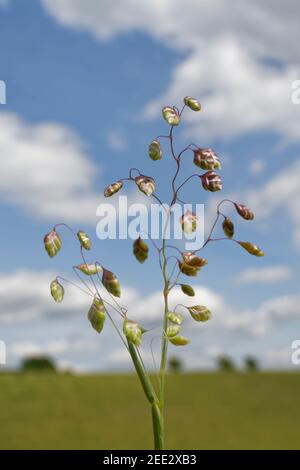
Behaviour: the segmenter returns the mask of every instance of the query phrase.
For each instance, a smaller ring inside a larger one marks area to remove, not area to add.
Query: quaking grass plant
[[[158,379],[159,386],[155,387],[142,359],[141,349],[142,337],[149,332],[134,319],[134,312],[129,313],[117,300],[121,295],[120,283],[116,275],[97,261],[91,263],[87,262],[85,252],[91,250],[91,242],[89,236],[83,231],[74,232],[72,228],[65,224],[57,224],[44,238],[45,249],[51,258],[60,251],[62,244],[58,229],[65,227],[71,231],[79,243],[82,263],[73,267],[74,271],[81,283],[80,289],[92,297],[92,302],[87,317],[97,334],[101,332],[108,317],[128,352],[131,358],[145,395],[151,408],[155,449],[164,449],[165,382],[168,346],[184,347],[191,341],[180,333],[185,317],[176,311],[178,307],[184,308],[195,322],[207,322],[211,317],[211,312],[205,305],[196,304],[190,308],[180,304],[174,308],[169,305],[170,293],[175,286],[180,286],[183,295],[194,297],[195,293],[193,287],[184,283],[179,283],[179,276],[196,277],[202,268],[207,264],[207,260],[199,256],[199,252],[212,241],[229,240],[239,245],[250,254],[259,257],[264,255],[263,251],[255,244],[234,239],[235,228],[231,219],[221,211],[223,204],[232,204],[239,216],[248,221],[254,218],[253,212],[242,204],[227,199],[221,200],[216,209],[216,217],[205,241],[197,250],[181,252],[176,246],[166,242],[166,235],[170,220],[172,209],[176,203],[184,203],[179,197],[181,189],[193,178],[197,178],[205,191],[215,192],[222,190],[222,180],[215,171],[221,168],[220,159],[211,148],[203,148],[191,143],[178,153],[174,149],[174,128],[180,124],[183,112],[187,108],[196,112],[200,111],[201,105],[196,99],[186,96],[181,111],[174,107],[164,107],[161,114],[170,127],[168,134],[156,137],[150,144],[148,154],[153,161],[159,161],[163,156],[161,140],[166,139],[170,147],[170,158],[175,162],[175,171],[171,181],[171,200],[168,205],[164,204],[156,194],[156,183],[152,177],[144,175],[134,168],[130,169],[128,177],[122,178],[108,186],[104,192],[105,197],[110,197],[119,192],[125,183],[135,183],[137,187],[145,196],[154,198],[163,208],[165,212],[163,235],[160,246],[151,239],[152,244],[158,256],[159,266],[162,274],[164,309],[162,313],[160,366]],[[181,183],[177,183],[183,157],[188,152],[192,152],[194,165],[205,172],[201,174],[192,174]],[[133,253],[138,262],[143,263],[148,259],[149,248],[142,234],[133,242]],[[63,282],[75,283],[59,276],[50,285],[51,294],[56,302],[62,302],[64,295]],[[183,230],[190,233],[196,230],[198,222],[196,214],[186,211],[180,220]],[[214,232],[221,219],[224,237],[214,238]],[[122,330],[118,325],[114,314],[118,314],[122,322]],[[176,258],[176,264],[170,273],[170,260]],[[174,251],[180,255],[174,257]],[[102,293],[102,286],[106,294]]]

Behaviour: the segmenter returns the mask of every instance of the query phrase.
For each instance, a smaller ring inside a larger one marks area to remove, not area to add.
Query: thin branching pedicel
[[[150,331],[142,327],[134,318],[134,312],[128,313],[127,309],[121,305],[117,299],[121,297],[121,287],[117,276],[98,261],[87,262],[85,252],[91,250],[92,246],[89,236],[82,230],[76,232],[66,224],[57,224],[44,238],[44,245],[49,257],[54,258],[62,248],[62,241],[58,230],[66,228],[70,231],[79,245],[81,262],[72,268],[81,285],[58,276],[50,285],[50,292],[55,302],[62,302],[65,292],[62,283],[66,282],[76,286],[91,297],[91,304],[87,317],[93,329],[99,334],[103,330],[107,316],[112,324],[131,357],[137,374],[146,397],[151,406],[155,449],[164,449],[164,439],[165,379],[168,345],[183,347],[191,341],[180,333],[184,323],[184,315],[176,311],[179,307],[196,322],[203,323],[209,321],[212,316],[210,309],[197,303],[190,307],[181,304],[169,306],[169,294],[175,286],[179,286],[183,294],[189,297],[196,296],[193,287],[188,284],[178,282],[180,276],[196,277],[208,261],[198,253],[211,242],[227,240],[237,244],[250,254],[259,257],[264,255],[263,251],[256,245],[250,242],[234,239],[235,227],[231,219],[221,211],[224,204],[232,205],[239,216],[248,221],[254,218],[253,212],[244,205],[224,198],[217,206],[215,219],[205,241],[196,251],[182,251],[174,245],[165,242],[173,205],[183,202],[179,195],[186,184],[196,178],[199,182],[199,188],[213,193],[222,190],[222,179],[216,171],[221,170],[221,160],[212,148],[200,148],[195,142],[188,145],[178,153],[175,152],[173,130],[181,123],[183,112],[186,108],[196,112],[201,111],[201,104],[195,99],[186,95],[181,110],[174,106],[165,106],[162,111],[163,118],[170,127],[167,135],[160,135],[153,139],[148,148],[148,155],[157,165],[164,156],[161,144],[162,139],[167,139],[170,147],[170,166],[175,164],[175,170],[171,178],[171,197],[168,205],[163,203],[156,193],[156,182],[153,177],[142,174],[138,168],[131,168],[127,177],[121,178],[107,187],[104,192],[104,197],[111,197],[121,190],[126,184],[134,183],[138,190],[161,205],[165,212],[165,222],[160,246],[149,237],[157,255],[163,283],[162,292],[164,303],[161,328],[161,348],[158,389],[156,390],[146,369],[140,351],[144,335]],[[145,233],[141,232],[138,238],[133,243],[133,255],[139,263],[145,263],[151,254],[147,242],[142,238]],[[194,168],[203,170],[205,173],[193,173],[182,182],[178,183],[182,160],[188,153],[192,152]],[[196,214],[186,211],[178,222],[184,232],[191,234],[197,230],[199,223]],[[225,237],[213,238],[214,232],[220,221]],[[121,321],[124,326],[120,329],[116,320]]]

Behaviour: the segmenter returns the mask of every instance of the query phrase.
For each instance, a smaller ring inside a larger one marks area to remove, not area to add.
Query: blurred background
[[[91,299],[67,284],[64,303],[56,305],[49,293],[49,284],[56,275],[72,278],[72,266],[81,262],[77,245],[68,232],[62,230],[63,249],[55,259],[48,259],[42,243],[43,236],[59,221],[90,233],[94,249],[89,256],[90,261],[98,260],[117,274],[122,286],[121,302],[135,319],[150,328],[159,326],[162,312],[161,277],[154,249],[146,265],[141,265],[132,257],[132,240],[98,240],[96,236],[97,207],[104,202],[103,187],[128,174],[129,167],[136,167],[157,179],[157,194],[168,201],[173,164],[166,152],[161,162],[153,162],[147,157],[148,144],[158,135],[169,131],[161,116],[163,105],[180,105],[185,94],[198,98],[202,105],[201,113],[186,112],[175,137],[178,151],[192,141],[203,147],[213,147],[222,161],[223,192],[215,195],[202,191],[195,180],[183,192],[183,200],[205,204],[207,229],[217,202],[226,197],[242,202],[255,211],[255,221],[239,220],[228,205],[224,210],[236,223],[237,239],[257,243],[265,252],[265,259],[252,257],[233,243],[222,242],[208,245],[202,253],[209,263],[193,283],[197,301],[212,310],[213,320],[202,325],[186,321],[185,333],[193,340],[189,348],[170,349],[171,392],[174,402],[185,393],[178,373],[191,372],[189,395],[200,393],[201,403],[206,404],[206,395],[216,398],[207,406],[206,427],[215,425],[210,411],[218,405],[227,430],[235,415],[240,420],[237,434],[232,431],[227,440],[172,438],[170,446],[236,446],[286,446],[295,444],[300,420],[294,415],[300,383],[297,374],[300,364],[292,360],[292,343],[300,337],[299,255],[300,251],[299,181],[300,99],[296,81],[300,79],[299,48],[300,4],[295,0],[238,0],[150,0],[0,0],[0,79],[6,84],[6,102],[0,98],[0,208],[1,212],[0,339],[6,346],[6,364],[0,365],[1,400],[13,406],[3,407],[0,413],[12,424],[0,441],[8,448],[55,446],[109,446],[111,441],[108,435],[99,443],[92,429],[83,425],[78,444],[71,439],[72,426],[64,431],[65,441],[57,437],[57,424],[82,404],[93,402],[86,414],[77,417],[79,424],[94,415],[96,395],[112,389],[112,384],[104,381],[95,385],[93,376],[77,386],[71,374],[97,372],[126,374],[132,370],[129,357],[108,322],[100,337],[91,328],[86,317]],[[241,409],[258,418],[268,405],[264,422],[271,428],[289,425],[285,443],[278,437],[266,441],[265,427],[261,424],[261,435],[241,418]],[[7,372],[19,370],[55,370],[62,373],[56,386],[52,378],[25,378],[21,385],[18,377]],[[50,423],[45,416],[45,395],[53,387],[64,399],[49,405],[58,421]],[[24,443],[26,413],[37,420],[34,426],[44,424],[44,439],[29,433]],[[136,386],[133,378],[125,376],[111,378],[127,391]],[[191,152],[186,157],[181,179],[194,172]],[[142,423],[134,443],[124,441],[123,446],[145,446]],[[143,352],[145,361],[155,371],[148,342]],[[260,373],[253,383],[253,371],[283,370],[284,374]],[[141,199],[129,185],[124,192],[132,200]],[[188,419],[185,408],[178,414],[170,412],[171,419]],[[183,300],[180,292],[175,290],[172,299],[174,305]],[[75,388],[77,395],[66,409],[70,390]],[[200,371],[210,372],[221,369],[220,375],[194,375]],[[160,342],[153,340],[154,357]],[[184,304],[192,305],[196,300],[184,298]],[[133,402],[143,399],[137,390]],[[130,414],[121,400],[118,406]],[[237,439],[249,433],[250,440]],[[222,402],[216,391],[222,390]]]

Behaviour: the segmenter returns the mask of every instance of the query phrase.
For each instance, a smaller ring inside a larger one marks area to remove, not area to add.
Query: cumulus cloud
[[[132,361],[130,356],[125,348],[121,348],[123,349],[117,349],[108,355],[108,360],[113,364],[119,366],[126,365],[130,365]],[[144,364],[149,365],[149,367],[153,367],[153,359],[150,351],[146,353],[142,350],[141,353],[143,360]]]
[[[96,209],[101,201],[101,198],[94,188],[94,182],[98,172],[88,156],[84,145],[73,131],[64,125],[51,122],[42,123],[34,125],[26,122],[14,114],[5,112],[0,115],[0,125],[2,130],[0,138],[1,166],[0,181],[0,197],[3,202],[19,207],[34,217],[56,220],[61,218],[67,221],[75,221],[88,222],[95,221]]]
[[[265,336],[273,327],[274,322],[294,318],[299,312],[299,303],[300,299],[299,295],[290,295],[273,297],[250,309],[238,309],[228,303],[224,297],[217,293],[206,287],[195,287],[195,298],[184,297],[184,305],[191,306],[197,304],[197,299],[201,299],[201,304],[205,305],[213,312],[213,317],[211,321],[205,324],[205,329],[207,333],[212,332],[243,333],[255,337]],[[135,319],[141,322],[149,322],[155,324],[159,319],[163,310],[163,301],[161,292],[154,292],[148,296],[143,298],[134,290],[126,288],[123,299],[124,305],[128,306],[129,317],[132,311]],[[170,295],[170,310],[183,302],[181,289],[175,288]],[[184,314],[186,318],[185,326],[191,334],[195,329],[195,323],[187,313],[186,309],[179,307],[178,310]]]
[[[49,292],[49,283],[54,277],[53,272],[39,271],[20,270],[13,273],[0,275],[0,296],[1,302],[0,323],[9,324],[33,321],[40,317],[50,318],[79,315],[87,311],[92,299],[71,285],[65,284],[66,292],[64,300],[61,304],[57,305],[52,299]],[[201,299],[201,304],[206,305],[213,313],[213,319],[204,326],[209,331],[243,332],[253,336],[265,335],[272,326],[273,321],[294,317],[299,311],[299,295],[294,295],[275,297],[268,300],[259,305],[255,309],[247,310],[236,309],[231,305],[227,303],[224,297],[208,288],[195,286],[195,298],[184,297],[184,305],[191,306],[197,303],[197,299]],[[154,292],[145,297],[135,289],[129,286],[122,286],[122,294],[120,304],[128,309],[128,317],[138,321],[150,327],[156,327],[161,317],[163,310],[163,299],[160,291]],[[186,317],[185,327],[193,332],[195,324],[185,309],[179,305],[183,302],[181,288],[175,288],[170,295],[170,309],[177,307]],[[103,290],[104,298],[111,302]]]
[[[237,1],[234,8],[228,10],[228,3],[224,0],[188,0],[184,2],[177,0],[145,0],[141,3],[134,0],[126,0],[122,2],[89,0],[43,0],[44,7],[60,23],[71,28],[90,31],[96,38],[102,41],[108,40],[116,34],[123,34],[130,31],[142,31],[161,41],[169,47],[185,53],[185,56],[174,69],[168,89],[163,95],[151,101],[146,108],[148,116],[156,116],[162,104],[177,102],[178,97],[188,94],[196,95],[203,100],[205,111],[200,122],[190,114],[190,132],[212,137],[234,137],[247,132],[262,130],[271,130],[288,140],[300,138],[299,128],[297,124],[298,110],[291,102],[291,83],[300,75],[300,68],[298,64],[298,32],[300,24],[300,6],[296,0],[290,0],[287,8],[278,0],[255,0],[251,2],[245,0]]]
[[[279,297],[275,297],[265,301],[261,306],[260,311],[269,314],[270,318],[276,320],[287,319],[299,316],[300,311],[299,306],[300,299],[300,295],[294,294],[296,295],[284,295]]]
[[[135,315],[133,316],[140,321],[156,321],[160,318],[164,308],[162,293],[160,291],[154,292],[147,296],[143,297],[135,290],[131,288],[127,288],[124,292],[122,299],[125,305],[128,305],[128,311]],[[223,298],[208,288],[203,287],[199,288],[195,287],[196,296],[193,298],[186,297],[184,300],[184,305],[191,306],[195,304],[195,298],[201,298],[203,303],[213,310],[222,308],[223,302]],[[182,293],[180,288],[175,288],[170,294],[170,307],[171,309],[182,302]]]
[[[244,195],[245,199],[250,206],[256,213],[258,218],[267,219],[276,213],[285,213],[289,216],[292,226],[293,235],[296,246],[300,249],[300,215],[299,210],[300,188],[299,182],[300,174],[300,158],[281,171],[270,178],[260,187],[246,191]]]
[[[0,202],[18,207],[31,217],[58,222],[65,222],[96,223],[100,216],[99,208],[105,204],[113,205],[114,211],[110,213],[123,219],[127,217],[127,210],[118,205],[118,197],[108,201],[103,195],[103,185],[97,190],[95,182],[99,179],[101,169],[93,163],[89,156],[85,145],[74,131],[67,126],[53,122],[45,122],[37,124],[30,124],[13,113],[2,112],[0,116],[0,124],[2,131],[0,137],[1,169],[0,176]],[[128,194],[128,205],[132,203],[134,194],[134,202],[149,203],[135,191]]]
[[[64,339],[51,340],[46,342],[41,343],[37,343],[30,341],[19,341],[13,342],[10,346],[9,350],[9,354],[18,359],[28,356],[33,356],[46,355],[55,356],[60,355],[64,353],[80,352],[93,351],[97,349],[97,343],[92,341],[91,341],[66,338]]]
[[[299,112],[296,106],[291,103],[290,92],[290,85],[300,71],[294,66],[288,66],[283,70],[260,62],[246,51],[236,39],[230,37],[217,40],[203,50],[196,50],[177,66],[168,90],[163,96],[156,99],[147,105],[146,111],[149,117],[156,116],[163,103],[178,103],[178,98],[187,94],[203,97],[203,114],[200,119],[190,113],[185,116],[189,123],[189,135],[200,135],[208,139],[216,138],[233,138],[249,132],[272,130],[285,138],[294,139],[300,139],[299,128],[296,123]]]
[[[256,283],[271,283],[287,281],[292,277],[293,273],[292,269],[288,266],[282,265],[276,265],[260,268],[249,268],[238,274],[236,278],[236,282],[245,284]]]
[[[245,0],[237,2],[234,9],[228,9],[228,2],[224,0],[187,0],[183,3],[179,0],[144,0],[142,5],[135,0],[125,0],[121,2],[106,0],[100,2],[96,0],[42,0],[43,4],[49,13],[62,24],[77,29],[88,30],[101,40],[110,38],[114,35],[133,30],[144,30],[157,38],[165,41],[174,48],[188,49],[201,43],[203,45],[217,36],[232,35],[240,36],[244,39],[245,47],[253,51],[282,58],[296,58],[298,53],[297,42],[291,42],[291,37],[297,37],[299,22],[299,5],[297,0],[289,0],[288,8],[282,8],[281,0],[254,0],[250,3]],[[268,28],[265,27],[268,22]]]
[[[291,368],[292,366],[291,357],[292,351],[290,345],[287,345],[289,346],[283,348],[271,349],[266,351],[264,361],[265,361],[265,365],[271,369],[275,368],[276,369],[283,367],[281,368]]]
[[[91,370],[91,364],[76,360],[66,359],[66,356],[69,357],[75,354],[85,355],[89,352],[93,352],[97,351],[97,342],[89,340],[78,340],[63,338],[40,342],[27,340],[20,341],[13,341],[9,346],[7,352],[10,366],[18,364],[26,358],[31,357],[48,356],[46,357],[54,358],[56,366],[60,371],[72,371],[78,373],[83,373]]]
[[[222,194],[222,197],[218,196],[213,196],[208,204],[205,216],[206,218],[206,226],[209,227],[215,215],[216,204],[225,198],[244,203],[254,211],[256,222],[267,222],[269,227],[274,229],[274,222],[277,222],[287,216],[289,225],[288,234],[291,234],[296,247],[300,252],[300,214],[299,210],[300,190],[299,180],[300,178],[300,159],[298,156],[292,163],[286,164],[284,168],[270,176],[266,174],[264,183],[253,187],[249,187],[232,193]],[[229,204],[226,210],[233,210]],[[272,217],[277,219],[272,221]]]
[[[1,336],[6,340],[10,366],[17,364],[22,358],[31,355],[47,354],[54,358],[59,365],[63,366],[63,362],[78,364],[90,369],[128,367],[129,363],[125,351],[121,350],[119,340],[108,321],[100,338],[90,327],[86,315],[92,299],[65,283],[66,292],[64,300],[61,304],[54,303],[49,292],[49,283],[53,278],[53,273],[49,271],[32,271],[26,270],[0,276],[0,314]],[[244,343],[255,345],[262,338],[266,338],[289,320],[295,320],[299,314],[300,296],[295,294],[270,298],[250,309],[241,309],[229,304],[223,296],[205,287],[195,287],[196,294],[195,298],[183,298],[180,289],[174,289],[170,299],[170,309],[174,309],[177,304],[183,302],[188,306],[200,302],[212,310],[213,318],[207,323],[195,323],[185,309],[179,306],[177,310],[184,314],[183,334],[192,339],[191,346],[182,354],[187,367],[212,367],[217,356],[227,347],[227,351],[242,338]],[[130,286],[123,286],[120,304],[128,309],[128,317],[138,321],[150,330],[144,337],[143,356],[146,363],[153,368],[152,351],[158,364],[159,340],[163,307],[162,293],[157,291],[147,296],[143,295]],[[111,313],[118,325],[122,328],[122,322],[115,311],[110,309]],[[245,345],[242,352],[248,352]],[[104,297],[111,301],[104,292]]]
[[[80,314],[88,309],[91,302],[91,297],[83,293],[71,284],[61,281],[65,288],[65,297],[61,304],[56,304],[51,297],[49,286],[51,281],[55,278],[55,274],[50,271],[18,270],[9,274],[0,274],[0,302],[1,306],[0,317],[0,323],[16,323],[32,321],[39,317],[58,317]],[[152,323],[160,319],[163,308],[163,299],[160,291],[154,292],[147,296],[144,296],[131,286],[122,286],[122,295],[119,303],[128,309],[128,315],[141,322]],[[196,294],[213,310],[217,308],[221,309],[223,302],[223,298],[207,288],[196,288]],[[173,308],[182,301],[182,294],[180,289],[174,289],[170,297]],[[191,298],[187,298],[184,305],[193,305],[195,300]],[[111,300],[102,289],[104,296],[111,304]],[[72,280],[78,285],[81,285],[76,278]],[[93,285],[89,283],[92,290]]]
[[[65,315],[69,316],[86,310],[90,302],[81,292],[72,286],[68,287],[64,301],[60,309],[50,296],[50,283],[55,277],[54,273],[49,271],[19,270],[8,274],[0,274],[0,303],[1,307],[0,314],[0,323],[5,324],[18,324],[35,320],[44,317],[52,317]]]

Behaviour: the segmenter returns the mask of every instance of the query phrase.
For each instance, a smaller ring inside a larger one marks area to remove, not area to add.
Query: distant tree
[[[256,358],[251,356],[247,356],[244,360],[244,366],[246,371],[249,372],[255,372],[259,370],[259,366],[258,362]]]
[[[169,368],[169,370],[173,373],[179,373],[182,371],[183,367],[183,365],[181,359],[177,357],[173,356],[174,357],[170,357],[168,362]]]
[[[21,371],[26,372],[30,371],[31,372],[56,372],[56,367],[54,362],[51,358],[44,356],[31,356],[33,357],[28,357],[23,360],[21,367]]]
[[[235,365],[231,358],[227,356],[223,355],[225,356],[221,355],[223,356],[219,356],[217,360],[218,369],[222,372],[231,372],[236,370]]]

